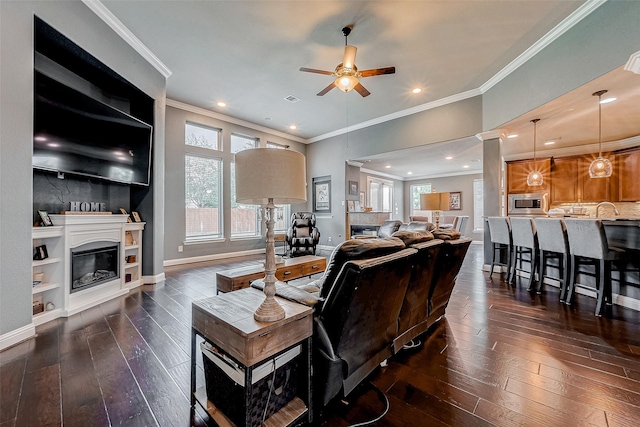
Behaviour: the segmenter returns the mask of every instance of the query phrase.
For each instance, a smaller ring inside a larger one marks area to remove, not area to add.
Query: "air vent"
[[[300,99],[292,95],[289,95],[284,98],[285,100],[292,103],[296,103],[296,102],[300,101]]]

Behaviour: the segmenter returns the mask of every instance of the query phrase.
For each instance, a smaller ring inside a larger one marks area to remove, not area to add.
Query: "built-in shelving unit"
[[[128,223],[124,225],[125,235],[123,240],[124,242],[124,284],[126,288],[133,288],[142,285],[142,266],[141,262],[142,256],[142,235],[145,224],[144,222],[138,222],[136,223]],[[135,257],[135,261],[129,262],[130,257]]]
[[[49,227],[34,227],[32,230],[32,244],[34,249],[39,246],[46,246],[48,257],[42,260],[32,260],[32,267],[33,274],[39,273],[43,274],[42,279],[38,285],[32,286],[32,290],[34,305],[38,302],[43,303],[44,311],[33,315],[33,324],[38,325],[44,323],[55,318],[59,317],[63,299],[62,290],[60,289],[64,271],[63,258],[64,260],[64,247],[63,226],[51,226]],[[46,308],[49,303],[53,304],[53,308],[48,310]]]

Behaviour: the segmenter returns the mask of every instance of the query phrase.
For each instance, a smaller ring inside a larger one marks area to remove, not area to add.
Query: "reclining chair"
[[[305,255],[315,255],[316,251],[316,246],[319,242],[320,234],[316,226],[316,218],[314,214],[309,212],[297,212],[292,214],[291,219],[291,224],[286,233],[286,241],[289,248],[289,256],[293,257]]]

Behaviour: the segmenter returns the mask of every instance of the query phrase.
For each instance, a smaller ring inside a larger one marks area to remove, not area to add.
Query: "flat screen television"
[[[149,185],[153,127],[132,116],[63,84],[37,71],[35,81],[33,163],[35,169],[88,176],[126,184]]]

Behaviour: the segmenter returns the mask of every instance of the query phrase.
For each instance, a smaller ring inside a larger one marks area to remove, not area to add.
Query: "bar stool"
[[[520,217],[510,217],[512,235],[513,257],[512,263],[513,265],[513,272],[511,276],[511,283],[515,284],[517,271],[527,271],[522,268],[522,261],[530,263],[530,277],[527,291],[535,291],[535,276],[537,271],[539,260],[539,248],[535,224],[532,218]],[[530,255],[529,261],[525,260],[523,256],[526,254]],[[516,267],[519,261],[520,267]]]
[[[509,282],[511,271],[511,249],[512,245],[511,228],[509,218],[505,217],[488,217],[489,231],[492,244],[493,244],[492,259],[490,271],[490,277],[493,273],[495,265],[507,267],[507,274],[506,281]],[[502,254],[505,249],[507,254],[507,260],[506,264],[501,262]],[[498,254],[498,260],[496,260],[496,254]]]
[[[535,218],[535,223],[539,246],[540,254],[540,265],[538,293],[542,292],[544,285],[544,277],[550,277],[546,273],[547,262],[549,258],[558,259],[559,280],[561,284],[560,291],[560,301],[564,301],[569,283],[570,261],[569,242],[565,224],[563,219],[557,218]]]
[[[569,242],[571,258],[571,267],[570,284],[566,295],[565,304],[570,305],[576,286],[595,290],[597,295],[597,302],[595,312],[596,316],[600,316],[604,313],[605,303],[612,304],[611,273],[612,261],[623,259],[626,254],[622,248],[609,247],[602,221],[598,219],[566,219],[565,221]],[[595,264],[596,270],[596,289],[576,283],[576,277],[579,272],[579,264]]]

